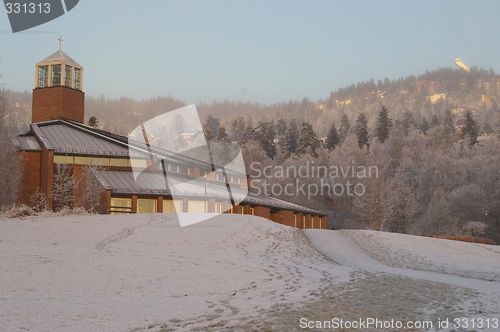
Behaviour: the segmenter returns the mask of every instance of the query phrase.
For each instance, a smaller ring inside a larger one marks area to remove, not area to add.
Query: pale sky
[[[184,100],[187,104],[227,99],[268,103],[308,98],[314,100],[327,98],[332,90],[362,81],[400,78],[443,67],[454,67],[453,59],[460,57],[466,65],[482,67],[500,72],[500,0],[467,1],[343,1],[213,0],[198,1],[140,0],[80,0],[79,4],[65,15],[45,24],[20,33],[12,34],[6,12],[0,12],[0,70],[3,87],[17,91],[31,90],[34,85],[34,64],[57,51],[59,34],[64,38],[63,50],[84,67],[84,89],[87,95],[117,98],[122,96],[138,99],[169,95]]]

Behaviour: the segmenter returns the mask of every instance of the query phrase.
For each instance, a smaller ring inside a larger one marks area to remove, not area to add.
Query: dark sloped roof
[[[114,194],[137,195],[163,195],[168,196],[177,195],[187,197],[194,197],[228,199],[226,183],[219,183],[209,182],[206,188],[203,182],[186,183],[181,192],[177,189],[170,190],[165,183],[165,180],[161,172],[143,172],[136,182],[132,171],[118,171],[102,170],[95,173],[105,188],[111,190]],[[244,196],[234,189],[232,195],[240,200],[242,204],[247,204],[265,206],[272,208],[290,210],[298,212],[315,214],[324,216],[325,214],[302,206],[284,201],[273,197],[252,195]]]
[[[58,124],[42,125],[38,125],[39,130],[43,135],[43,141],[49,143],[56,153],[86,154],[99,155],[128,156],[128,150],[127,148],[100,138],[62,123],[56,123]]]
[[[22,134],[17,137],[15,141],[15,143],[21,150],[32,151],[41,151],[42,149],[40,145],[36,139],[31,133],[26,133],[28,134]]]

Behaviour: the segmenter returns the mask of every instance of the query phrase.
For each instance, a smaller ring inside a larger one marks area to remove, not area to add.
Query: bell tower
[[[48,121],[58,118],[66,118],[84,123],[84,106],[85,94],[83,91],[83,67],[62,51],[62,38],[59,38],[59,50],[53,54],[36,64],[35,83],[35,88],[33,89],[32,112],[32,123]]]

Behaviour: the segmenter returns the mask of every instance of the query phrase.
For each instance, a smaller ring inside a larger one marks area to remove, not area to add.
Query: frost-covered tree
[[[422,121],[419,126],[419,128],[422,134],[426,135],[428,130],[429,130],[431,126],[430,125],[426,118],[424,117],[422,120]]]
[[[306,122],[303,122],[301,132],[300,130],[299,145],[297,151],[298,154],[309,154],[314,157],[318,157],[317,150],[321,145],[320,141],[317,136],[312,127],[312,125]]]
[[[283,136],[286,132],[287,128],[287,125],[284,119],[280,118],[277,123],[275,127],[276,129],[276,133],[279,137]]]
[[[326,148],[331,151],[332,150],[334,150],[340,143],[340,137],[334,123],[332,125],[328,133],[325,144],[325,148]]]
[[[478,127],[475,120],[473,118],[472,114],[470,110],[467,110],[465,116],[465,120],[463,128],[461,132],[460,138],[465,139],[463,138],[468,138],[470,147],[476,144],[477,144],[478,131]]]
[[[230,142],[230,140],[228,136],[224,127],[220,127],[218,131],[218,133],[216,137],[215,136],[215,141],[220,142]]]
[[[204,130],[210,130],[211,133],[215,136],[217,135],[220,125],[219,121],[218,119],[213,117],[212,114],[209,114],[203,126]]]
[[[345,141],[349,132],[351,126],[350,125],[348,117],[344,114],[341,119],[341,125],[339,131],[340,138],[341,144]]]
[[[74,195],[73,192],[76,184],[75,177],[73,173],[73,165],[65,164],[55,164],[55,170],[53,174],[53,189],[52,193],[53,203],[56,210],[60,210],[64,208],[72,208],[73,206]]]
[[[384,105],[378,115],[375,133],[376,136],[381,143],[384,143],[389,137],[389,132],[390,128],[392,125],[392,121],[389,117],[388,111],[387,110],[385,106]]]
[[[438,118],[436,114],[433,114],[431,119],[430,126],[432,128],[439,126],[439,122]]]
[[[365,145],[368,149],[369,147],[369,143],[368,130],[366,117],[364,113],[360,113],[357,119],[355,127],[356,127],[356,135],[359,149],[360,148],[361,150]]]
[[[258,126],[255,129],[255,137],[268,157],[272,159],[277,154],[276,147],[274,141],[275,135],[274,126],[269,122],[260,122]]]
[[[295,119],[292,119],[286,131],[284,136],[280,139],[279,143],[281,150],[286,159],[292,154],[297,152],[299,142],[298,129],[297,123]]]
[[[8,208],[7,207],[16,201],[20,183],[21,169],[21,161],[17,154],[17,150],[12,141],[11,136],[12,134],[11,129],[5,121],[7,106],[6,97],[4,93],[0,91],[0,173],[0,209]]]

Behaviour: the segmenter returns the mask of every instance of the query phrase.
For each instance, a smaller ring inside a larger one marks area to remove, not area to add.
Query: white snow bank
[[[171,321],[179,322],[203,315],[207,321],[221,316],[228,324],[242,315],[249,317],[280,303],[294,303],[308,300],[324,280],[348,280],[349,269],[340,267],[332,269],[332,263],[313,249],[299,230],[277,224],[261,218],[242,215],[222,215],[201,223],[181,228],[173,214],[148,214],[144,215],[102,215],[15,219],[0,219],[0,313],[2,330],[15,331],[25,329],[40,331],[122,331]]]
[[[345,230],[341,232],[354,241],[357,245],[377,259],[391,266],[405,268],[437,272],[457,275],[469,278],[481,279],[491,281],[500,281],[500,247],[496,246],[416,236],[384,232],[368,231]]]

